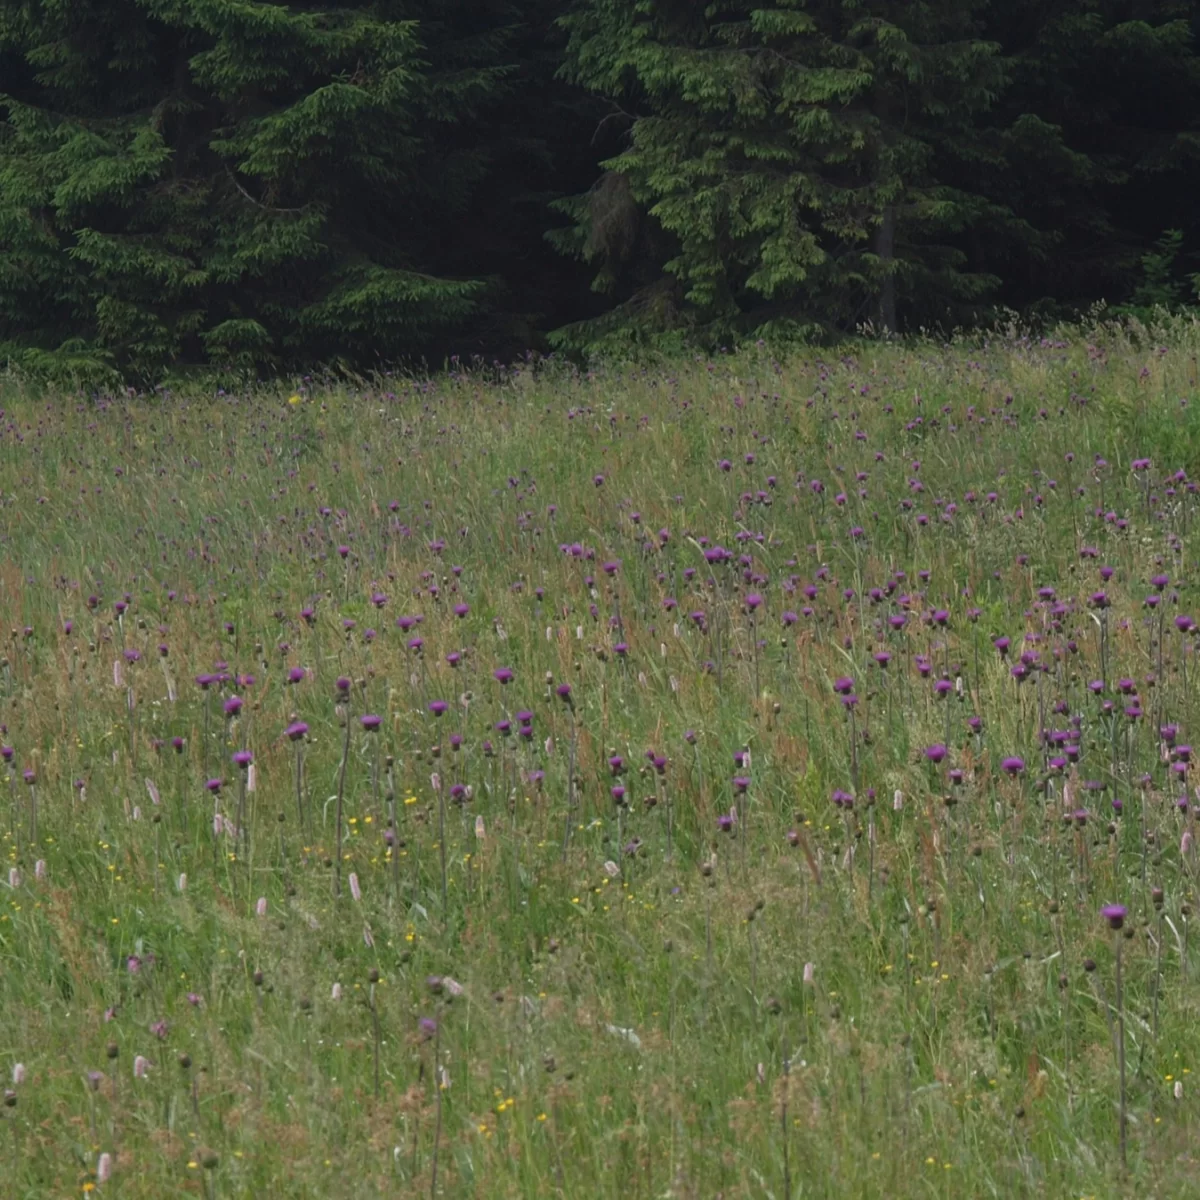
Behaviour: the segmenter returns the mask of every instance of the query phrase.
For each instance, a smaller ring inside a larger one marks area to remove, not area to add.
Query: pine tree
[[[621,182],[608,177],[591,195],[562,206],[575,220],[575,229],[557,234],[558,244],[596,263],[599,288],[625,288],[624,310],[644,326],[651,314],[687,323],[720,338],[779,323],[809,329],[850,328],[863,321],[894,330],[908,317],[960,314],[997,283],[992,275],[968,270],[960,236],[977,221],[1003,219],[984,196],[941,180],[938,160],[947,141],[970,137],[973,119],[993,101],[1003,81],[994,46],[980,37],[979,2],[936,0],[903,4],[866,0],[779,0],[774,4],[727,0],[701,6],[674,0],[580,0],[562,22],[569,32],[567,74],[628,115],[628,144],[604,164]],[[669,243],[660,280],[639,287],[622,278],[623,265],[640,260],[633,248],[647,240]],[[568,329],[565,340],[592,330]]]
[[[22,363],[153,375],[175,361],[264,367],[338,361],[364,366],[421,352],[441,331],[463,327],[485,303],[489,283],[446,250],[454,230],[487,180],[489,155],[470,131],[514,71],[504,47],[517,29],[512,7],[479,0],[276,5],[249,0],[28,0],[0,5],[0,61],[7,65],[0,104],[0,356]]]
[[[1003,276],[1002,300],[1016,308],[1041,307],[1065,314],[1101,299],[1118,300],[1139,285],[1144,258],[1168,229],[1181,230],[1184,244],[1200,250],[1200,220],[1192,198],[1200,184],[1200,63],[1195,42],[1196,5],[1189,0],[1148,0],[1133,6],[1122,0],[1068,0],[1050,5],[1040,0],[993,0],[984,13],[986,36],[998,43],[1008,85],[996,104],[979,115],[974,138],[960,145],[957,165],[948,168],[949,178],[969,182],[1020,223],[979,227],[969,252],[973,267]]]

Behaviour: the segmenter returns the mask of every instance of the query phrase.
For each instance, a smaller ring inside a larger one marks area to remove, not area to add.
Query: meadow
[[[766,349],[585,373],[555,363],[238,390],[89,396],[0,381],[0,847],[0,1153],[3,1196],[432,1197],[1200,1196],[1192,1138],[1200,1083],[1199,948],[1190,944],[1198,855],[1200,325],[1180,319],[1157,328],[1099,323],[1041,339],[1016,332],[773,355]]]

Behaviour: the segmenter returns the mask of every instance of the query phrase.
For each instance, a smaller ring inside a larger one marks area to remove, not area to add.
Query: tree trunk
[[[896,333],[896,293],[895,280],[892,270],[895,254],[895,234],[896,216],[894,207],[889,205],[884,208],[881,222],[876,230],[874,238],[874,250],[885,269],[880,292],[878,313],[880,326],[884,333]]]

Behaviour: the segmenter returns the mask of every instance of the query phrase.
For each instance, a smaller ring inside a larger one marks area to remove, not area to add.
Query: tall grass
[[[857,346],[841,355],[775,358],[763,347],[724,357],[579,373],[555,366],[217,395],[82,397],[6,384],[0,454],[0,704],[7,890],[0,877],[0,1060],[11,1077],[0,1138],[5,1196],[69,1195],[662,1197],[1191,1194],[1193,1070],[1200,1049],[1189,926],[1196,873],[1192,737],[1199,738],[1195,617],[1198,329],[1181,322],[1160,330],[1099,325],[1036,341],[1008,332],[970,343]],[[1128,905],[1118,1013],[1107,902]],[[1128,1116],[1128,1167],[1122,1168],[1118,1108]]]

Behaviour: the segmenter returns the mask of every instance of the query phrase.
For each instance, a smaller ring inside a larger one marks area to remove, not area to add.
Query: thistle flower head
[[[1101,914],[1112,930],[1121,930],[1128,912],[1125,905],[1111,904],[1104,906],[1101,910]]]

